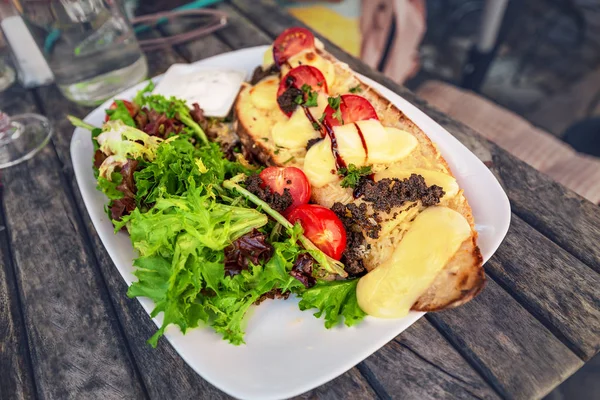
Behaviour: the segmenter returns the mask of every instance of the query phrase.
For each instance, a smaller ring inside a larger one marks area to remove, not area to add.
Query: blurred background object
[[[139,46],[132,29],[122,11],[119,3],[113,1],[91,0],[51,0],[47,1],[29,0],[13,0],[15,7],[20,13],[52,71],[58,88],[68,99],[84,105],[95,105],[146,78],[147,72],[146,59]]]
[[[0,26],[2,30],[3,46],[8,45],[13,63],[16,67],[19,83],[25,88],[35,87],[51,83],[53,80],[53,76],[44,58],[20,16],[8,0],[3,0],[0,4]],[[1,69],[2,77],[0,87],[2,91],[14,83],[15,71],[3,62]]]

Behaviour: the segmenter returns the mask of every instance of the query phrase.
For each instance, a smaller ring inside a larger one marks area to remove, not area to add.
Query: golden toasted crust
[[[471,226],[472,236],[463,243],[457,252],[438,275],[427,291],[417,301],[411,309],[419,311],[435,311],[464,304],[478,294],[485,285],[485,276],[482,266],[482,256],[476,243],[477,235],[471,209],[461,190],[458,195],[443,204],[462,214]],[[362,89],[360,95],[368,99],[374,107],[383,125],[399,128],[409,132],[420,142],[417,150],[420,154],[419,159],[427,160],[427,168],[437,170],[452,175],[450,168],[428,136],[401,111],[374,89],[362,82],[346,65],[341,63],[325,51],[317,50],[321,56],[335,64],[336,80],[340,77],[351,87],[359,84]],[[240,92],[235,107],[238,122],[237,131],[243,144],[258,160],[267,165],[283,165],[290,157],[290,153],[276,148],[272,140],[268,140],[269,133],[264,133],[271,124],[263,125],[259,120],[264,118],[269,119],[269,114],[252,106],[249,96],[250,87],[246,87]],[[322,188],[313,188],[313,201],[329,207],[336,201],[349,202],[352,198],[345,189],[341,189],[338,185],[330,185]],[[304,154],[293,154],[295,161],[284,164],[301,167]]]

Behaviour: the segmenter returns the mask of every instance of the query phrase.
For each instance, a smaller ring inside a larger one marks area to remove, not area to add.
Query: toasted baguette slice
[[[482,257],[476,243],[477,237],[470,207],[461,189],[455,196],[444,201],[442,205],[449,207],[462,214],[471,226],[472,235],[462,243],[459,249],[413,306],[412,310],[425,311],[434,311],[460,305],[470,300],[481,291],[485,284],[485,277],[482,266]],[[344,64],[338,61],[320,47],[316,53],[333,64],[335,71],[335,83],[329,86],[330,95],[347,94],[350,88],[361,86],[360,95],[368,99],[374,107],[383,125],[397,128],[407,131],[417,138],[419,144],[411,156],[406,165],[412,168],[419,167],[452,175],[449,167],[435,146],[423,131],[396,107],[375,90],[363,82]],[[270,133],[273,125],[285,117],[277,107],[267,110],[257,107],[250,98],[255,87],[247,85],[241,90],[235,105],[237,132],[244,147],[261,162],[266,165],[291,166],[302,168],[306,149],[292,150],[276,146]],[[401,224],[385,237],[372,243],[370,253],[364,260],[368,270],[375,268],[388,257],[399,242],[415,216],[412,216],[405,224]],[[330,208],[335,202],[348,203],[354,201],[350,189],[343,189],[338,183],[319,188],[313,187],[313,201]],[[276,88],[279,84],[279,77],[271,77],[261,81],[261,90],[272,85]]]

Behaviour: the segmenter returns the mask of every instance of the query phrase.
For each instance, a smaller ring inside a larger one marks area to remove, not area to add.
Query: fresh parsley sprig
[[[347,168],[342,167],[338,170],[338,174],[344,177],[340,183],[343,188],[355,188],[358,184],[361,178],[361,177],[371,175],[372,173],[372,166],[366,166],[358,167],[353,164],[349,164]]]
[[[332,115],[335,118],[343,125],[344,124],[344,120],[343,120],[340,108],[341,100],[341,96],[339,95],[336,97],[329,97],[328,99],[328,103],[331,108],[335,111]]]
[[[363,90],[359,83],[358,85],[349,89],[349,92],[354,94],[355,93],[359,93],[363,91]]]

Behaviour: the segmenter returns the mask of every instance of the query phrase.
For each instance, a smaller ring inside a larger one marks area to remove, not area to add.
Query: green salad
[[[291,295],[298,297],[300,310],[313,310],[316,317],[324,317],[326,329],[343,322],[350,327],[362,320],[365,314],[358,306],[356,295],[357,279],[335,279],[345,275],[341,263],[331,258],[305,236],[301,224],[291,224],[272,204],[250,191],[246,183],[263,169],[246,160],[235,141],[224,142],[221,138],[231,136],[231,121],[206,118],[196,104],[191,110],[184,101],[152,94],[153,87],[151,83],[131,101],[117,100],[107,112],[106,122],[99,128],[70,116],[72,124],[91,130],[95,151],[93,163],[98,188],[109,198],[105,208],[115,227],[115,232],[127,231],[138,256],[134,263],[136,280],[129,288],[128,297],[147,297],[155,303],[151,316],[163,315],[163,324],[148,342],[154,347],[169,325],[177,325],[184,334],[188,329],[208,325],[235,346],[244,343],[244,327],[249,309],[268,298],[286,298]]]

